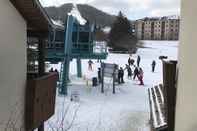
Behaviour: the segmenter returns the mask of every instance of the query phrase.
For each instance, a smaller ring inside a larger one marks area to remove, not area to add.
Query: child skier
[[[131,78],[132,74],[132,70],[130,66],[126,64],[126,68],[125,69],[127,70],[128,78]]]
[[[138,67],[134,66],[135,67],[134,72],[133,80],[135,80],[135,79],[138,75],[139,74]]]
[[[92,66],[93,62],[94,61],[90,60],[88,62],[89,67],[88,65],[88,68],[91,72],[93,70]]]
[[[124,71],[122,67],[121,66],[118,72],[118,82],[119,84],[124,83]]]
[[[139,71],[138,78],[140,82],[139,86],[140,85],[144,85],[143,78],[144,73],[142,69],[143,68],[139,68]]]
[[[137,66],[139,67],[141,59],[141,58],[138,54],[137,61]]]

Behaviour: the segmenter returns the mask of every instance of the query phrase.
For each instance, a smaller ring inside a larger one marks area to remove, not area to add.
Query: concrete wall
[[[26,77],[26,25],[25,21],[14,7],[9,1],[10,0],[0,0],[0,131],[4,131],[5,130],[5,126],[8,122],[9,120],[9,126],[11,126],[11,123],[16,123],[13,126],[15,127],[17,131],[18,131],[21,126],[23,126],[24,120],[24,96]],[[10,131],[11,129],[6,130]]]
[[[195,12],[197,12],[197,0],[182,0],[181,15],[182,15],[181,26],[181,30],[180,41],[181,41],[179,53],[179,70],[178,89],[178,93],[176,111],[176,122],[175,127],[176,125],[175,131],[196,131],[197,129],[197,50],[197,30],[196,25],[197,21],[197,17],[195,16]]]

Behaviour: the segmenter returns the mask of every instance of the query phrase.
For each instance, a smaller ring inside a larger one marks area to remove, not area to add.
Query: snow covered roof
[[[164,20],[179,20],[180,18],[180,16],[178,15],[170,15],[170,16],[156,17],[147,17],[137,20],[138,21],[149,21],[152,20],[150,21]]]
[[[26,20],[27,24],[27,30],[29,31],[33,30],[48,32],[49,30],[49,26],[52,24],[50,20],[48,15],[40,3],[40,1],[38,0],[10,0],[10,1],[23,17]]]
[[[61,20],[57,20],[51,19],[51,21],[52,21],[54,25],[62,27],[64,27],[64,25],[62,21]]]
[[[171,15],[166,17],[168,18],[166,19],[180,19],[180,16],[176,15]]]
[[[111,27],[105,26],[107,27],[105,27],[101,30],[105,33],[109,33],[111,31]]]
[[[68,13],[68,15],[72,15],[79,23],[81,25],[85,25],[87,21],[82,17],[80,13],[76,4],[73,4],[73,7],[70,13]]]

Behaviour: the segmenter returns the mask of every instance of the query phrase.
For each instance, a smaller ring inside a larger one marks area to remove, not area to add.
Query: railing
[[[27,75],[28,77],[26,89],[26,130],[31,130],[37,128],[40,124],[41,123],[47,120],[54,114],[55,108],[56,87],[56,83],[58,79],[58,74],[56,73],[51,73],[47,74],[42,77],[37,77],[39,76],[35,73],[32,73]]]
[[[154,86],[156,87],[149,88],[148,91],[150,103],[151,118],[153,130],[159,131],[161,131],[159,130],[164,131],[164,129],[167,129],[167,122],[166,111],[165,106],[166,108],[166,103],[164,103],[163,92],[161,90],[161,86]]]
[[[148,89],[149,98],[150,106],[150,116],[152,128],[153,131],[174,131],[175,118],[175,114],[176,96],[176,84],[177,70],[177,66],[176,68],[177,61],[166,61],[162,60],[163,64],[163,85],[154,86],[154,87]]]

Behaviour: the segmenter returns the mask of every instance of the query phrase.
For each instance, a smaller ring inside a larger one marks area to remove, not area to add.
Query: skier
[[[91,72],[93,70],[92,66],[93,62],[94,61],[90,60],[88,62],[89,67],[88,65],[88,68]]]
[[[98,80],[100,84],[101,82],[101,68],[98,68]]]
[[[54,69],[52,68],[48,71],[50,72],[54,72]]]
[[[141,58],[138,54],[137,61],[137,65],[139,68],[140,60],[141,62]]]
[[[119,83],[124,83],[124,78],[123,80],[124,75],[124,71],[122,67],[121,66],[118,72],[118,83],[121,84]]]
[[[129,57],[128,61],[128,65],[131,66],[131,58]]]
[[[131,78],[132,74],[132,70],[130,66],[126,64],[126,68],[125,69],[127,70],[128,78]]]
[[[133,65],[135,61],[134,59],[131,59],[131,65]]]
[[[144,73],[142,69],[143,68],[139,68],[139,71],[138,78],[140,82],[139,86],[140,85],[144,85],[143,78]]]
[[[133,80],[135,80],[135,79],[138,75],[139,74],[138,67],[134,66],[135,67],[134,72]]]
[[[155,70],[156,62],[157,61],[153,60],[151,65],[152,67],[152,72],[156,71]]]

